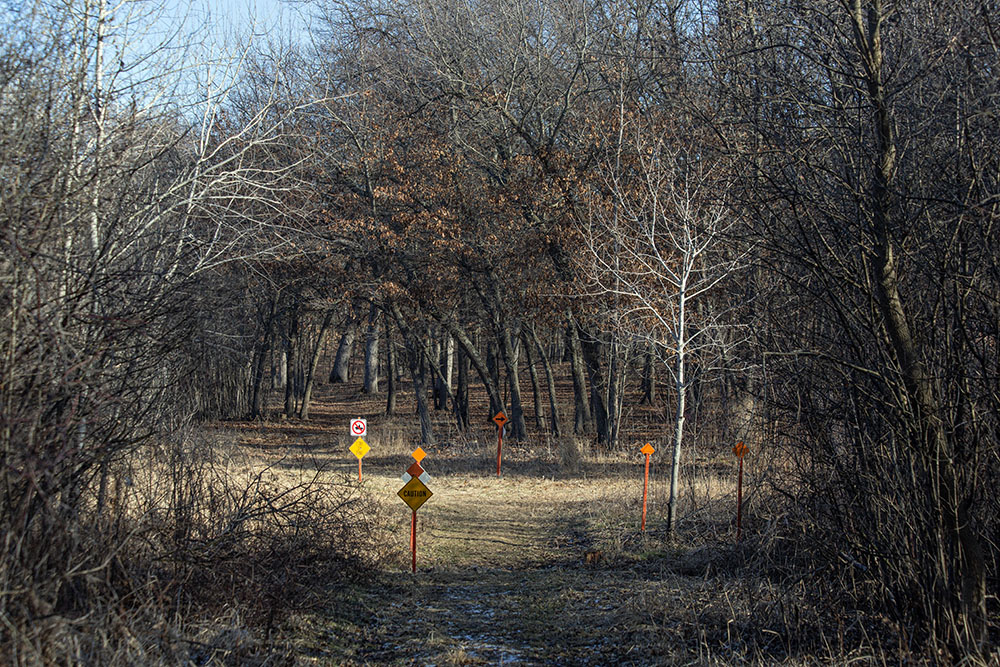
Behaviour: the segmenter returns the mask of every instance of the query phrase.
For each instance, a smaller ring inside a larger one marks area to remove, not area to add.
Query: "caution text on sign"
[[[414,512],[434,494],[430,491],[426,486],[418,477],[412,477],[397,494]]]

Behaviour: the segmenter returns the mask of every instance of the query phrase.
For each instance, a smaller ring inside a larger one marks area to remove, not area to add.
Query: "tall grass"
[[[7,664],[174,664],[218,658],[236,662],[273,653],[272,632],[288,614],[322,605],[345,578],[377,566],[385,554],[379,513],[347,477],[320,471],[292,474],[279,462],[261,466],[235,446],[188,433],[172,441],[150,444],[114,464],[109,479],[107,508],[98,518],[93,501],[84,505],[76,521],[64,516],[60,526],[47,526],[48,544],[39,545],[23,534],[18,541],[7,532],[0,567],[0,621],[5,629],[0,643],[0,660]],[[32,547],[34,561],[25,560],[23,547]]]

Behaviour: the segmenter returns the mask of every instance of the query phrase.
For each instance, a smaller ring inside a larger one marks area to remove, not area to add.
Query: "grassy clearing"
[[[680,540],[669,540],[663,528],[666,495],[666,470],[654,462],[647,532],[641,533],[642,454],[595,455],[573,438],[529,446],[505,444],[503,478],[495,477],[496,440],[492,431],[451,439],[430,449],[423,465],[433,478],[429,486],[434,494],[418,513],[418,574],[410,574],[409,509],[396,496],[414,444],[403,429],[369,423],[371,452],[365,459],[362,492],[373,499],[384,516],[390,555],[371,581],[339,591],[327,610],[298,616],[286,629],[300,662],[326,664],[574,664],[649,663],[712,659],[704,638],[717,623],[733,622],[715,598],[733,582],[711,569],[719,553],[730,553],[732,531],[720,514],[720,499],[731,493],[731,482],[707,466],[692,476]],[[346,473],[356,471],[356,459],[346,451],[352,438],[345,434],[332,440],[284,424],[250,444],[265,458],[279,457],[292,475],[315,464]],[[720,613],[706,616],[709,606]]]
[[[355,485],[372,513],[372,541],[384,550],[370,570],[348,582],[336,582],[325,593],[326,605],[289,617],[274,637],[285,657],[299,664],[359,665],[462,664],[808,664],[851,661],[883,663],[885,651],[867,648],[884,640],[864,634],[881,623],[878,619],[836,618],[815,606],[810,574],[759,560],[756,540],[766,539],[769,514],[758,487],[768,452],[752,451],[745,477],[747,543],[735,545],[735,461],[728,451],[732,444],[695,439],[686,455],[678,532],[670,537],[664,529],[669,473],[666,443],[655,439],[655,423],[647,413],[628,437],[636,445],[621,452],[597,453],[586,439],[545,437],[523,444],[504,442],[503,478],[496,478],[496,434],[489,424],[465,434],[453,430],[448,413],[435,413],[438,444],[428,447],[423,466],[431,476],[432,497],[418,512],[418,573],[410,574],[410,510],[396,495],[418,440],[409,415],[384,418],[379,397],[363,397],[351,386],[326,387],[317,401],[311,422],[286,421],[263,424],[227,424],[219,428],[259,464],[281,472],[289,483],[319,469]],[[347,451],[354,438],[346,432],[350,417],[368,417],[370,453],[363,459],[364,481],[357,483],[357,460]],[[647,531],[640,532],[643,457],[637,450],[648,439],[658,448],[652,459]]]

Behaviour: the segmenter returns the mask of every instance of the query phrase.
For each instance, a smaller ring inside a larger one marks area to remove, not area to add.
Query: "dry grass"
[[[688,660],[723,661],[753,655],[753,646],[734,638],[739,650],[719,648],[726,643],[715,634],[717,615],[734,632],[741,610],[718,602],[739,589],[728,560],[733,559],[733,467],[712,460],[688,464],[678,535],[670,536],[664,526],[668,471],[661,452],[654,457],[647,532],[640,532],[643,456],[636,451],[596,453],[584,438],[568,437],[531,443],[504,442],[503,477],[496,478],[496,438],[490,427],[464,435],[444,429],[422,465],[431,475],[432,497],[418,513],[418,574],[409,574],[409,510],[395,495],[415,444],[398,425],[370,423],[363,489],[385,509],[394,550],[376,584],[354,588],[347,599],[323,613],[300,616],[293,630],[299,654],[328,664],[469,664],[579,662],[647,664]],[[327,453],[332,465],[347,468],[355,465],[345,439]]]
[[[447,413],[435,413],[437,441],[422,464],[431,476],[432,497],[418,513],[418,574],[409,574],[409,509],[395,496],[417,440],[414,416],[381,417],[379,397],[364,397],[347,387],[334,387],[321,396],[321,411],[335,436],[322,439],[292,423],[265,427],[259,443],[303,440],[310,455],[299,457],[304,468],[317,459],[336,470],[356,471],[345,427],[350,416],[368,416],[372,452],[365,458],[362,490],[385,515],[391,552],[372,583],[353,586],[323,611],[299,615],[284,629],[298,658],[322,664],[553,664],[764,664],[869,663],[894,662],[885,626],[877,619],[843,615],[816,605],[809,578],[786,579],[787,570],[766,561],[780,516],[768,507],[765,480],[782,465],[766,447],[754,442],[745,472],[745,542],[735,545],[736,463],[729,450],[732,444],[692,437],[684,462],[678,532],[669,535],[664,524],[669,480],[668,443],[658,438],[652,410],[640,415],[623,451],[598,452],[587,438],[542,436],[527,443],[504,442],[502,479],[496,477],[496,433],[484,416],[481,426],[463,434],[455,430]],[[658,449],[652,460],[647,531],[640,532],[643,457],[637,450],[647,440]]]
[[[502,478],[496,477],[496,431],[484,416],[478,427],[459,433],[446,412],[434,412],[437,443],[425,448],[433,496],[418,513],[418,574],[409,574],[410,511],[396,495],[418,440],[414,415],[383,416],[380,396],[363,396],[352,386],[323,387],[308,422],[228,423],[206,428],[203,446],[189,448],[182,461],[153,457],[128,472],[129,486],[115,486],[116,502],[130,503],[130,517],[160,521],[154,535],[177,535],[172,548],[159,547],[184,584],[168,588],[169,610],[183,622],[168,622],[154,652],[151,637],[137,637],[133,653],[121,648],[108,662],[193,662],[219,664],[491,664],[510,662],[525,664],[747,664],[892,661],[884,623],[817,607],[807,577],[787,578],[788,569],[766,559],[781,552],[780,513],[769,512],[763,482],[782,466],[765,447],[755,443],[745,473],[745,542],[735,545],[735,463],[728,444],[695,437],[685,453],[678,530],[671,535],[664,526],[669,478],[668,442],[658,438],[654,409],[639,411],[622,451],[598,452],[587,437],[540,437],[524,443],[504,442]],[[370,420],[363,482],[357,483],[357,460],[349,452],[348,420],[359,415]],[[637,450],[644,441],[654,442],[646,532],[640,531],[643,457]]]
[[[384,514],[350,477],[330,468],[319,458],[263,446],[265,438],[226,429],[178,435],[174,441],[154,443],[115,463],[111,471],[105,516],[85,535],[95,559],[79,564],[93,568],[92,572],[69,572],[56,606],[48,606],[46,618],[21,625],[9,610],[2,615],[6,628],[0,647],[0,656],[8,664],[271,664],[290,655],[275,632],[290,614],[326,606],[343,582],[376,568],[386,553]]]

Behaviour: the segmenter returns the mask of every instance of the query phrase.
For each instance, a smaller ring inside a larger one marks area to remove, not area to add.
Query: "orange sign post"
[[[742,441],[738,441],[738,443],[734,446],[732,451],[738,458],[739,465],[738,470],[737,499],[737,530],[736,541],[740,541],[742,526],[742,493],[743,463],[744,457],[748,450],[747,446]]]
[[[410,544],[412,556],[412,572],[416,573],[416,543],[417,511],[433,494],[427,487],[425,483],[430,480],[430,476],[422,469],[420,462],[427,454],[419,447],[412,453],[415,461],[402,476],[405,483],[402,489],[396,494],[412,509]]]
[[[363,438],[358,437],[349,449],[358,459],[358,479],[360,483],[362,480],[362,459],[370,450],[370,448]]]
[[[504,426],[507,423],[508,419],[504,412],[500,411],[493,417],[493,421],[497,424],[498,430],[497,466],[497,476],[501,477],[502,440],[502,437]]]
[[[647,500],[649,476],[650,456],[656,450],[647,442],[640,450],[645,456],[645,467],[641,525],[641,529],[644,533],[647,513]]]

